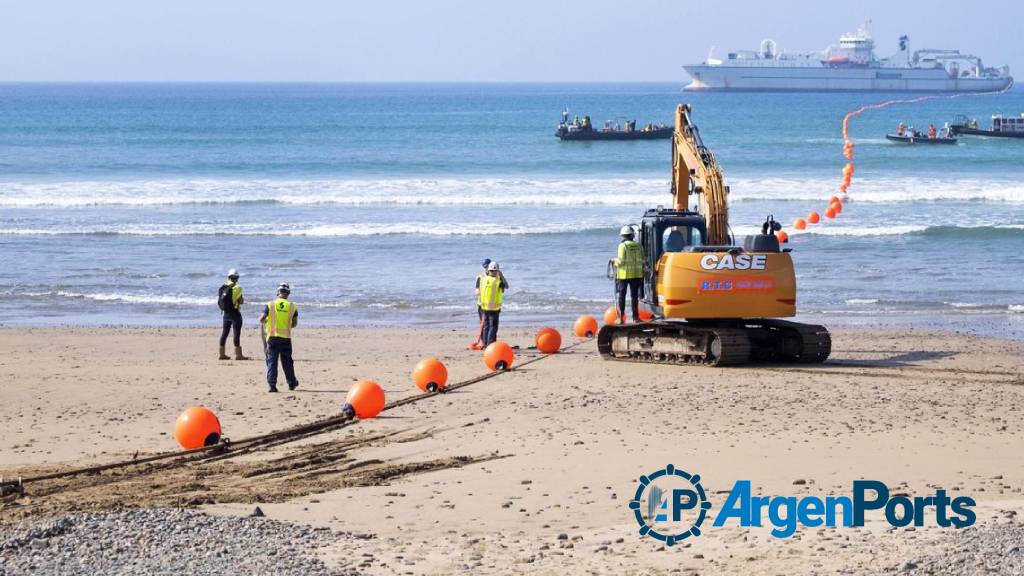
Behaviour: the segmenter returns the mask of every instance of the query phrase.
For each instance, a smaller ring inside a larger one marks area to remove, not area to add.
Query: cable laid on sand
[[[360,420],[355,416],[341,415],[285,429],[235,441],[224,438],[216,445],[196,449],[167,452],[145,457],[64,471],[13,480],[0,480],[0,496],[15,493],[24,493],[24,485],[50,480],[56,480],[122,468],[160,463],[139,473],[147,473],[190,464],[220,461],[343,428]],[[487,380],[505,373],[512,372],[551,356],[550,354],[542,354],[505,370],[497,370],[446,386],[443,392],[426,392],[387,403],[381,411],[387,411],[431,397]],[[589,338],[561,348],[559,352],[568,351],[593,339]]]

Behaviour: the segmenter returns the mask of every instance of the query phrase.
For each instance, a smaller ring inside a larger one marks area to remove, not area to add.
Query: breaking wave
[[[511,178],[406,178],[384,179],[296,180],[169,179],[163,180],[0,183],[0,207],[17,208],[43,207],[68,208],[104,206],[145,207],[174,205],[253,204],[369,206],[377,205],[486,206],[548,206],[627,205],[650,206],[670,203],[668,178]],[[849,197],[856,202],[880,203],[966,201],[1024,204],[1024,184],[1020,180],[960,179],[935,179],[916,177],[874,177],[858,180]],[[737,202],[761,200],[792,201],[822,200],[835,192],[836,177],[810,177],[728,178],[732,201]]]

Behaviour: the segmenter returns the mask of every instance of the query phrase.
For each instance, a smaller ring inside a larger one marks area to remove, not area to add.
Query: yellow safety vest
[[[266,322],[266,334],[268,338],[275,337],[289,339],[296,309],[295,304],[283,298],[278,298],[268,303],[269,313]]]
[[[616,268],[616,280],[643,278],[643,253],[641,245],[637,242],[631,240],[627,240],[620,243],[618,249],[618,260]]]
[[[478,304],[483,311],[500,311],[503,300],[503,290],[501,287],[501,277],[488,275],[480,279]]]

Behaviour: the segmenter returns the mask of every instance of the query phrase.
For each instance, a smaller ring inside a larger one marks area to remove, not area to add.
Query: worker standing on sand
[[[634,322],[639,322],[639,295],[642,288],[643,270],[643,251],[641,245],[633,240],[635,232],[631,226],[625,225],[620,230],[621,241],[618,247],[617,257],[613,261],[615,268],[615,275],[617,302],[620,323],[625,323],[625,302],[627,288],[630,294]]]
[[[479,327],[477,340],[469,346],[469,349],[478,350],[484,347],[482,344],[484,329],[484,312],[478,301],[478,315]],[[482,269],[476,280],[475,288],[478,296],[482,280],[486,278],[488,267],[492,261],[488,257],[482,260]],[[504,284],[507,290],[507,283],[499,269],[498,274]]]
[[[486,274],[478,279],[478,285],[476,290],[478,298],[478,305],[483,314],[482,335],[482,342],[483,348],[496,341],[499,322],[499,317],[503,300],[504,291],[508,289],[508,283],[500,271],[498,263],[493,261],[488,264]]]
[[[218,305],[222,311],[223,327],[219,343],[219,360],[226,360],[231,359],[225,353],[226,342],[229,332],[233,331],[233,341],[236,360],[249,360],[243,355],[240,343],[240,336],[243,320],[240,307],[244,304],[243,290],[238,283],[239,275],[235,269],[229,269],[227,281],[220,288],[218,294]]]
[[[270,392],[274,393],[278,391],[276,385],[278,373],[277,363],[279,358],[284,371],[289,390],[293,390],[299,386],[294,371],[291,335],[292,330],[297,324],[297,309],[295,304],[288,299],[290,294],[290,285],[283,283],[278,287],[277,298],[267,304],[259,320],[264,326],[267,344],[267,380]]]

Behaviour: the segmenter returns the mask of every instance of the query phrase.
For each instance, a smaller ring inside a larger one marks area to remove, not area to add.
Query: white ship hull
[[[693,80],[685,89],[696,91],[774,91],[871,92],[983,92],[1004,90],[1012,84],[1012,77],[969,77],[951,78],[943,69],[897,68],[892,67],[836,68],[821,66],[783,66],[689,65],[683,67]]]

